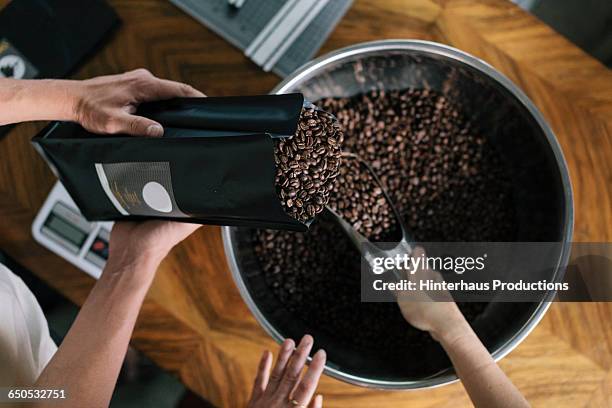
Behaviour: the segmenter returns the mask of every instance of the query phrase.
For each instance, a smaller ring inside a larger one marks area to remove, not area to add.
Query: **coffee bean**
[[[344,157],[337,177],[338,181],[328,203],[330,207],[359,232],[372,241],[388,241],[397,242],[401,241],[400,227],[396,220],[395,214],[390,204],[382,194],[382,190],[371,172],[358,159],[351,157]],[[390,226],[384,230],[375,227],[386,225]]]
[[[304,222],[312,219],[323,210],[329,199],[328,191],[333,188],[340,163],[340,145],[343,139],[343,134],[334,116],[318,109],[309,107],[302,110],[296,132],[292,137],[280,139],[275,144],[275,162],[277,166],[275,182],[282,207],[289,215],[298,220]],[[317,188],[312,180],[317,180]]]
[[[383,186],[374,185],[344,158],[326,156],[328,169],[339,180],[335,187],[326,177],[317,192],[319,198],[304,204],[318,204],[317,212],[329,201],[352,223],[375,237],[384,237],[394,228],[392,219],[381,218],[386,201],[376,187],[383,187],[397,206],[403,221],[417,241],[513,241],[516,237],[516,217],[513,211],[510,177],[499,155],[481,132],[463,115],[460,103],[431,90],[408,89],[400,91],[372,91],[349,98],[329,98],[317,102],[318,106],[336,116],[345,133],[341,148],[346,152],[357,154],[374,168]],[[360,298],[360,254],[332,217],[325,213],[318,215],[307,233],[259,230],[253,232],[253,245],[264,282],[286,312],[307,323],[308,327],[331,338],[336,345],[393,361],[397,360],[397,351],[409,346],[418,351],[435,342],[427,333],[413,328],[406,323],[396,305],[391,303],[361,303]],[[474,321],[487,305],[482,303],[460,303],[460,308],[469,322]],[[369,68],[364,65],[355,75],[368,76]],[[325,140],[316,147],[332,148]]]

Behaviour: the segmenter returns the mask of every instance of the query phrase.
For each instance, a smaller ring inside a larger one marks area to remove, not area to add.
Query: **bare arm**
[[[45,389],[65,389],[68,396],[65,406],[76,407],[103,407],[108,406],[122,364],[138,313],[156,268],[155,261],[139,260],[132,264],[126,265],[109,265],[87,299],[70,330],[56,353],[37,381],[35,387]]]
[[[171,248],[195,230],[198,226],[172,222],[151,221],[143,223],[117,223],[111,234],[109,260],[100,279],[93,288],[63,342],[35,384],[36,389],[65,389],[67,394],[66,407],[105,407],[109,404],[116,382],[139,311],[159,264]]]
[[[479,408],[505,408],[530,407],[529,403],[496,363],[470,326],[454,302],[415,301],[415,295],[398,292],[398,303],[404,318],[416,328],[427,331],[440,343],[450,358],[457,373],[474,405]],[[416,248],[414,256],[421,256],[424,251],[420,248]],[[438,272],[432,271],[419,271],[427,273],[430,277]]]
[[[71,91],[73,81],[49,80],[20,80],[4,78],[0,78],[0,98],[3,102],[0,111],[0,125],[4,125],[21,122],[43,120],[56,120],[69,121],[73,119],[73,111]]]
[[[54,120],[77,122],[90,131],[97,133],[118,133],[147,136],[163,136],[163,129],[160,124],[152,120],[134,114],[139,104],[146,101],[168,99],[175,97],[203,97],[202,93],[185,84],[157,78],[145,69],[139,69],[122,74],[99,77],[82,81],[70,80],[30,80],[0,79],[0,125],[29,121]]]
[[[476,407],[492,407],[503,408],[530,407],[529,403],[495,362],[454,303],[441,303],[447,310],[447,319],[434,327],[431,331],[432,336],[438,340],[450,358],[456,371],[472,401]]]
[[[195,230],[198,226],[169,222],[150,221],[143,223],[116,223],[111,235],[109,259],[101,277],[92,290],[63,342],[34,385],[38,388],[67,390],[68,399],[64,406],[77,407],[87,406],[96,407],[108,406],[140,308],[160,262],[173,246]],[[0,79],[0,125],[26,121],[49,120],[75,121],[95,133],[119,133],[148,136],[162,136],[163,128],[157,122],[135,115],[137,107],[142,102],[180,97],[202,97],[202,93],[187,85],[154,77],[150,72],[141,69],[122,74],[100,77],[83,81],[61,80],[26,80]]]

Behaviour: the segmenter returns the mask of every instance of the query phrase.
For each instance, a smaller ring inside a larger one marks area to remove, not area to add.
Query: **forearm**
[[[75,103],[74,89],[78,81],[64,80],[20,80],[0,78],[0,100],[2,104],[0,110],[0,125],[29,121],[50,120],[58,120],[69,121],[74,120],[75,112]]]
[[[439,337],[440,342],[451,360],[456,371],[473,403],[477,407],[506,407],[510,408],[521,407],[529,407],[529,404],[519,391],[495,362],[488,351],[483,345],[465,319],[453,321],[452,327],[446,329]]]
[[[55,389],[66,389],[68,397],[65,406],[76,407],[105,407],[109,404],[139,311],[154,274],[158,262],[153,260],[143,260],[127,265],[117,266],[109,265],[95,285],[58,350],[40,376],[36,384],[36,388]]]

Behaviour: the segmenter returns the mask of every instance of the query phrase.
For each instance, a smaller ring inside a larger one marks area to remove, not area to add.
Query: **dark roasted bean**
[[[395,215],[390,204],[382,194],[382,190],[370,172],[356,159],[347,157],[343,159],[337,179],[338,181],[332,194],[328,205],[341,216],[359,232],[371,241],[400,241],[400,230],[396,220]],[[375,233],[375,226],[386,224],[394,227],[386,229],[383,233]]]
[[[465,117],[458,102],[430,90],[407,89],[402,91],[373,91],[349,98],[325,99],[317,102],[318,106],[336,116],[345,131],[342,150],[359,155],[374,168],[388,194],[397,206],[404,223],[418,241],[514,241],[516,219],[513,209],[509,176],[498,154],[483,135]],[[307,233],[259,230],[253,233],[253,246],[266,285],[287,312],[306,322],[308,326],[329,336],[334,342],[375,355],[383,355],[394,362],[397,358],[397,350],[409,345],[416,350],[425,350],[425,345],[436,342],[426,333],[410,327],[402,317],[397,305],[389,303],[361,303],[360,298],[360,255],[346,235],[327,213],[319,214]],[[371,191],[362,187],[370,182],[344,168],[346,160],[342,158],[341,171],[338,166],[340,160],[329,155],[330,144],[326,141],[312,147],[315,152],[321,145],[327,152],[317,166],[327,170],[321,173],[323,180],[305,207],[314,203],[317,212],[322,211],[327,200],[336,200],[337,210],[352,217],[351,223],[371,232],[372,237],[387,237],[393,227],[385,199],[374,184]],[[474,321],[487,305],[480,303],[459,303],[460,308],[469,322]],[[332,189],[329,183],[340,172],[337,178],[344,183],[352,182],[357,194],[337,198],[337,193],[351,189],[339,182]],[[355,76],[367,76],[370,68],[364,65],[356,72]]]
[[[276,145],[275,158],[277,169],[275,182],[282,206],[289,215],[303,222],[310,220],[323,210],[329,199],[327,192],[333,188],[339,167],[340,145],[343,139],[343,135],[333,116],[323,111],[310,108],[303,108],[295,135],[289,138],[279,140]],[[329,139],[334,139],[333,146],[329,147]],[[321,174],[323,170],[327,170],[325,174]]]

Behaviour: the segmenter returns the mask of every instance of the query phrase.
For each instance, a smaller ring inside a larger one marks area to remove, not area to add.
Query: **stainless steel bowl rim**
[[[490,65],[482,60],[453,47],[429,41],[397,39],[367,42],[354,45],[333,51],[318,58],[297,69],[271,91],[272,94],[281,94],[291,90],[295,85],[316,74],[318,70],[332,63],[358,56],[363,57],[370,53],[379,53],[383,51],[415,51],[443,56],[469,66],[490,77],[503,86],[513,95],[534,118],[545,135],[555,157],[561,177],[565,195],[565,228],[561,255],[556,269],[554,281],[561,281],[560,267],[568,264],[574,220],[573,205],[573,193],[566,162],[559,144],[552,130],[546,122],[540,112],[526,94],[510,80]],[[392,381],[367,378],[349,374],[331,367],[326,366],[325,373],[335,378],[364,387],[382,389],[405,390],[432,388],[452,383],[458,380],[454,370],[448,369],[424,379],[409,381]],[[230,233],[232,227],[223,227],[222,232],[225,254],[234,280],[242,297],[257,320],[276,342],[281,343],[285,338],[273,327],[261,312],[248,291],[241,276],[232,245]],[[492,354],[496,362],[506,356],[526,338],[543,317],[555,295],[555,292],[549,292],[544,301],[540,304],[521,328]]]

